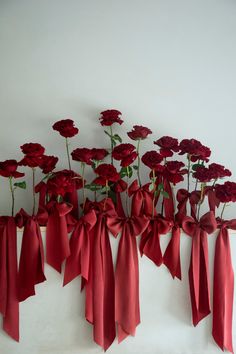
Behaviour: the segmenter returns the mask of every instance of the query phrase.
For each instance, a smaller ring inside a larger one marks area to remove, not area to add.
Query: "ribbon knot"
[[[132,196],[131,209],[131,214],[137,216],[144,215],[148,216],[152,215],[152,195],[149,190],[149,184],[143,185],[145,186],[140,187],[137,180],[134,180],[131,184],[128,189],[128,196]]]
[[[196,219],[196,207],[200,200],[201,196],[201,195],[200,191],[193,191],[190,193],[185,189],[179,189],[176,196],[178,203],[178,207],[177,205],[178,211],[177,216],[180,221],[187,215],[187,202],[189,201],[191,212],[191,216]]]

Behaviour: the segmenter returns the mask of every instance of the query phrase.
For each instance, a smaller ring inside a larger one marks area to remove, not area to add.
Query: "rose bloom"
[[[159,139],[153,142],[160,147],[160,154],[164,157],[169,157],[173,156],[173,152],[178,152],[179,150],[178,140],[175,138],[168,136],[164,136]]]
[[[201,160],[208,162],[211,154],[211,150],[207,147],[201,144],[201,142],[195,139],[184,139],[179,143],[180,153],[178,154],[182,155],[186,153],[190,155],[191,157],[191,161],[196,162],[194,161]]]
[[[176,184],[184,180],[183,174],[184,176],[187,172],[187,169],[183,168],[185,165],[183,162],[179,161],[168,161],[165,166],[165,168],[163,172],[163,177],[167,179],[167,180],[175,185]]]
[[[149,128],[137,125],[134,125],[132,130],[126,134],[133,140],[142,140],[146,138],[150,134],[152,134],[152,132]]]
[[[92,148],[91,151],[92,155],[91,159],[93,160],[100,161],[104,159],[108,154],[108,151],[106,149],[100,148]]]
[[[116,169],[113,165],[109,164],[100,164],[95,170],[95,172],[99,177],[94,180],[94,183],[97,184],[102,185],[106,185],[107,182],[117,182],[120,178],[120,176]]]
[[[135,149],[135,146],[132,144],[127,143],[123,143],[115,147],[114,148],[112,154],[113,158],[117,160],[121,160],[126,157],[130,155]]]
[[[25,156],[19,163],[20,166],[27,166],[31,168],[35,168],[40,166],[41,165],[42,157],[43,156],[30,157],[32,156],[25,155]]]
[[[138,157],[138,153],[134,151],[135,152],[133,152],[128,156],[122,159],[120,165],[123,167],[127,167],[131,165],[136,159]]]
[[[52,127],[54,131],[55,130],[58,131],[60,135],[66,138],[70,138],[78,134],[79,130],[79,129],[74,126],[74,121],[70,119],[64,119],[54,123]]]
[[[22,177],[26,174],[17,171],[18,164],[16,160],[10,159],[8,160],[7,160],[0,162],[0,176],[7,177],[12,177],[17,178]]]
[[[213,176],[210,169],[204,166],[198,166],[193,174],[193,177],[197,179],[199,182],[204,183],[210,182],[213,178]]]
[[[91,157],[92,159],[92,150],[88,148],[78,148],[74,150],[73,150],[71,154],[73,160],[82,162],[87,164],[90,165],[92,164]]]
[[[65,176],[69,179],[71,179],[73,184],[75,183],[75,187],[76,189],[80,189],[83,188],[83,182],[82,177],[81,175],[77,173],[72,170],[63,169],[65,170],[58,171],[53,173],[54,176],[60,175],[64,175]]]
[[[227,181],[223,184],[222,185],[218,184],[215,185],[215,189],[216,197],[223,203],[231,202],[235,202],[236,200],[236,183]]]
[[[208,167],[212,174],[212,178],[215,179],[227,177],[230,177],[232,173],[231,172],[231,171],[227,169],[222,165],[214,163],[211,163]]]
[[[202,145],[199,149],[195,155],[191,156],[191,160],[192,162],[196,162],[196,161],[200,160],[208,162],[209,160],[210,154],[211,156],[211,150],[207,147]]]
[[[35,143],[26,143],[20,147],[23,153],[29,157],[40,157],[44,154],[45,150],[45,149],[41,144]]]
[[[143,163],[151,169],[154,170],[158,167],[159,163],[163,160],[163,157],[156,151],[148,151],[143,155],[141,159]]]
[[[119,116],[123,114],[120,111],[113,109],[110,110],[107,110],[100,113],[101,115],[101,117],[99,119],[102,126],[110,126],[114,124],[115,123],[117,123],[121,125],[123,122],[123,121]]]
[[[64,195],[68,192],[72,192],[74,189],[74,184],[72,180],[72,178],[62,171],[59,171],[52,177],[48,179],[47,184],[47,192],[50,196],[54,196],[56,197],[60,195],[60,196],[64,197]]]
[[[58,161],[58,157],[53,156],[43,155],[41,159],[40,164],[39,166],[43,173],[46,174],[47,174],[53,170],[54,170]]]

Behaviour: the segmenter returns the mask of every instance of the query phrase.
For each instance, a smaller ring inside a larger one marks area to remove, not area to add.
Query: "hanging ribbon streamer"
[[[234,275],[231,257],[229,234],[229,229],[236,230],[236,219],[228,221],[222,220],[219,224],[220,229],[217,238],[215,246],[214,273],[213,296],[213,322],[212,335],[218,345],[223,351],[226,350],[233,353],[232,332],[233,301],[234,291]]]
[[[215,209],[219,207],[220,203],[219,199],[217,198],[215,193],[214,186],[206,186],[204,189],[204,196],[205,194],[208,198],[209,209],[215,213]]]
[[[173,222],[167,220],[158,214],[155,218],[151,219],[150,218],[149,224],[145,231],[142,233],[139,247],[141,255],[145,254],[148,258],[152,260],[157,266],[161,265],[163,261],[161,248],[160,245],[160,237],[162,234],[166,234],[170,231],[173,224]]]
[[[67,216],[70,212],[72,210],[72,206],[65,203],[60,203],[52,201],[47,204],[47,209],[49,214],[48,219],[46,231],[46,262],[61,274],[61,267],[62,263],[65,259],[69,257],[70,253],[69,240],[68,235]]]
[[[75,227],[70,239],[70,250],[71,254],[66,261],[64,277],[64,281],[63,285],[66,285],[79,275],[81,275],[84,281],[88,281],[89,275],[90,250],[90,242],[89,233],[95,225],[96,221],[96,214],[94,210],[90,210],[90,211],[80,218]]]
[[[136,238],[139,234],[142,234],[148,225],[149,219],[144,216],[140,217],[132,216],[134,217],[122,218],[109,217],[107,220],[107,224],[109,229],[115,237],[121,230],[121,237],[119,242],[115,275],[115,319],[118,325],[118,341],[119,343],[129,335],[135,336],[136,328],[140,322],[139,293],[139,280],[138,257]]]
[[[192,242],[191,257],[189,271],[189,277],[190,293],[192,309],[192,318],[194,326],[195,326],[205,317],[211,312],[210,308],[209,279],[208,245],[207,234],[211,234],[216,230],[217,224],[213,213],[212,211],[203,215],[198,221],[191,217],[185,217],[182,223],[182,227],[185,233],[192,237]]]
[[[16,225],[14,217],[2,216],[4,217],[0,217],[0,311],[3,317],[3,328],[7,334],[13,338],[14,340],[19,341],[19,303],[17,295],[18,282],[17,269],[17,242]]]
[[[39,225],[45,225],[48,217],[46,210],[40,208],[36,216],[29,216],[22,208],[16,216],[17,224],[21,229],[24,225],[24,230],[22,240],[20,259],[19,266],[19,289],[18,293],[19,301],[23,301],[29,297],[35,295],[35,285],[39,283],[43,282],[47,279],[44,274],[44,255],[42,239],[41,233]]]
[[[163,257],[163,262],[169,270],[173,278],[177,277],[177,278],[181,280],[181,272],[180,251],[180,237],[181,231],[178,223],[176,221],[174,225],[172,228],[172,235]]]

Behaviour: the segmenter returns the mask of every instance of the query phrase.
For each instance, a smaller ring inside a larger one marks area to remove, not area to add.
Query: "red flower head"
[[[7,160],[0,162],[0,176],[7,177],[12,177],[16,178],[23,177],[25,174],[17,171],[18,164],[16,160],[10,159],[11,160]]]
[[[215,185],[215,189],[216,197],[223,203],[232,202],[236,202],[236,183],[227,181],[223,184],[222,185],[218,184]]]
[[[55,130],[58,131],[60,135],[66,138],[70,138],[78,134],[79,130],[79,129],[74,126],[74,121],[70,119],[63,119],[65,120],[61,120],[54,123],[52,127],[54,131]]]
[[[231,175],[231,171],[227,169],[222,165],[214,163],[211,163],[208,168],[211,172],[213,180],[214,179],[222,178],[226,177],[230,177]]]
[[[69,170],[65,169],[57,172],[54,172],[54,176],[63,174],[63,175],[67,177],[67,178],[72,180],[72,183],[75,183],[76,190],[84,188],[83,187],[83,183],[82,176],[78,174],[72,170]],[[86,183],[86,181],[83,182]]]
[[[179,147],[180,151],[180,153],[178,154],[182,155],[186,153],[190,155],[191,157],[191,161],[196,162],[194,161],[201,160],[208,162],[211,154],[211,150],[207,147],[201,144],[201,142],[195,139],[183,139],[180,143]]]
[[[142,140],[146,138],[150,134],[152,134],[152,132],[149,128],[137,125],[134,125],[132,130],[126,134],[133,140]]]
[[[173,152],[178,152],[179,150],[178,140],[175,138],[173,138],[168,136],[164,136],[159,139],[153,142],[160,147],[160,154],[164,157],[169,157],[173,156]]]
[[[121,166],[126,167],[133,163],[135,159],[136,159],[138,155],[134,150],[135,150],[135,146],[131,144],[127,143],[124,143],[117,146],[113,149],[112,155],[114,159],[122,161],[121,162]]]
[[[78,161],[85,163],[89,165],[93,164],[92,163],[91,158],[92,160],[92,150],[88,148],[78,148],[74,150],[73,150],[71,154],[73,160]]]
[[[184,180],[184,179],[183,175],[187,173],[187,169],[182,168],[186,165],[183,162],[179,161],[168,161],[165,166],[165,168],[163,172],[163,176],[170,182],[174,184],[174,185]]]
[[[95,170],[95,172],[99,177],[94,180],[94,183],[101,185],[106,185],[107,182],[117,182],[120,178],[120,176],[116,169],[113,165],[109,164],[100,164]]]
[[[142,157],[142,162],[151,169],[153,170],[153,169],[155,170],[159,168],[158,166],[163,159],[163,158],[158,152],[154,151],[147,151]]]
[[[26,155],[25,156],[19,163],[19,165],[27,166],[32,168],[40,166],[43,154],[44,154],[45,148],[41,145],[37,143],[27,143],[21,146],[21,148],[22,152]]]
[[[53,196],[55,197],[59,196],[59,195],[63,197],[67,192],[72,192],[74,188],[74,184],[71,177],[66,173],[63,172],[65,171],[60,171],[56,173],[52,176],[52,177],[48,179],[47,184],[47,191],[49,195],[49,196]]]
[[[46,174],[47,174],[55,169],[56,165],[58,161],[58,157],[53,156],[43,155],[41,159],[39,167],[41,168],[43,173]]]
[[[104,159],[108,154],[108,151],[106,149],[98,148],[93,148],[91,149],[92,155],[91,159],[93,160],[100,161]]]
[[[197,166],[195,172],[193,173],[193,177],[197,179],[199,182],[204,183],[210,182],[213,178],[213,176],[210,169],[204,166]]]
[[[120,111],[113,109],[112,110],[108,110],[101,112],[101,116],[99,119],[102,126],[110,126],[114,124],[115,123],[117,123],[121,125],[123,122],[123,120],[119,117],[122,113]]]

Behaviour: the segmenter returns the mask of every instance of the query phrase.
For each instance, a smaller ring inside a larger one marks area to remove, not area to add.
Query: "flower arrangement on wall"
[[[7,160],[0,162],[0,176],[8,178],[11,200],[11,216],[0,216],[0,311],[3,317],[3,329],[15,340],[19,341],[19,302],[24,301],[35,294],[35,285],[45,281],[44,266],[45,261],[58,272],[62,273],[62,265],[65,261],[63,286],[81,275],[81,288],[86,295],[85,318],[93,325],[93,340],[106,351],[117,336],[120,343],[129,335],[134,336],[136,328],[140,322],[139,295],[139,276],[138,253],[148,258],[158,267],[164,264],[169,270],[172,277],[181,280],[181,267],[180,246],[181,230],[191,237],[192,243],[189,270],[189,284],[193,326],[195,326],[212,312],[213,318],[212,334],[220,349],[232,352],[232,319],[234,280],[230,251],[229,229],[236,230],[236,220],[224,220],[225,207],[236,200],[236,183],[224,179],[231,176],[231,172],[221,164],[209,162],[211,150],[196,139],[183,139],[180,143],[176,137],[164,136],[154,141],[153,149],[142,154],[140,147],[145,148],[145,140],[150,138],[152,130],[137,124],[128,133],[125,143],[116,132],[116,126],[123,124],[121,111],[113,109],[101,113],[99,120],[109,143],[106,149],[99,147],[94,148],[78,147],[70,152],[70,139],[74,139],[80,133],[72,119],[59,120],[51,127],[63,138],[68,162],[67,169],[56,171],[58,157],[45,155],[45,149],[41,144],[29,142],[20,147],[23,154],[21,161]],[[15,199],[19,188],[27,189],[22,166],[32,172],[33,212],[29,215],[23,208],[15,213]],[[217,229],[214,265],[213,308],[210,303],[208,245],[208,237]],[[116,265],[114,270],[109,238],[120,234]],[[17,227],[24,228],[19,263],[17,267]],[[160,246],[160,235],[171,233],[170,241],[163,255]],[[40,226],[46,226],[46,256],[45,258]],[[94,177],[89,181],[85,180],[85,172],[88,168]],[[45,176],[39,182],[37,171],[40,169]],[[147,176],[145,183],[141,180],[144,168]],[[203,203],[208,204],[208,211],[203,213]],[[137,246],[137,238],[140,234],[140,241]]]

